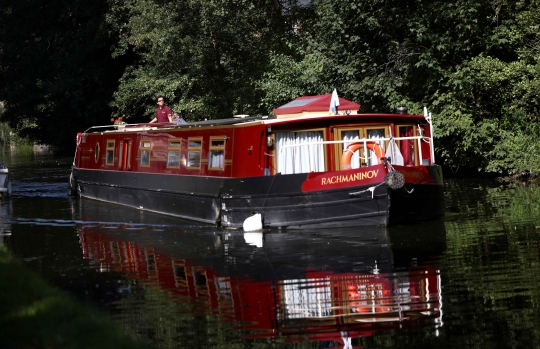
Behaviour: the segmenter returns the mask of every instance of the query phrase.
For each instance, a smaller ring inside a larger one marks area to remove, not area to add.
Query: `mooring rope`
[[[393,190],[398,190],[396,189],[404,188],[407,193],[411,194],[414,190],[414,188],[409,191],[405,187],[405,179],[403,174],[395,169],[389,161],[386,163],[389,167],[389,172],[385,176],[384,181],[379,184],[357,192],[349,193],[350,196],[355,196],[371,191],[373,200],[374,196],[374,192],[376,188],[382,185],[386,185]]]

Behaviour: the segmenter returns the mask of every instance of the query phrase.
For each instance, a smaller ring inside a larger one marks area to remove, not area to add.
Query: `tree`
[[[137,60],[127,68],[121,79],[112,104],[119,112],[132,120],[150,120],[155,106],[154,102],[156,95],[164,95],[174,111],[178,112],[188,120],[208,119],[230,117],[234,114],[257,114],[261,111],[258,102],[262,96],[255,86],[270,62],[270,52],[283,50],[283,37],[286,25],[280,3],[274,0],[243,0],[231,2],[194,0],[179,2],[165,2],[153,0],[142,0],[133,2],[111,1],[111,13],[128,13],[128,18],[116,26],[121,34],[119,56],[131,50],[137,55]],[[114,23],[116,16],[109,16]]]
[[[29,0],[21,1],[5,0],[0,11],[0,32],[1,42],[0,65],[2,78],[0,82],[0,95],[5,104],[5,112],[0,116],[22,134],[30,136],[38,142],[56,146],[60,148],[74,146],[75,134],[85,130],[89,125],[106,123],[110,117],[111,111],[108,105],[118,76],[116,67],[110,56],[110,47],[113,41],[108,38],[104,22],[105,1],[84,2],[77,0],[68,2],[58,1]]]
[[[303,56],[278,57],[279,61],[289,63],[274,65],[272,71],[265,76],[278,81],[284,81],[289,91],[307,91],[323,85],[327,91],[336,86],[341,96],[360,102],[363,112],[390,112],[400,105],[408,106],[410,112],[421,113],[423,106],[429,106],[435,115],[437,155],[449,166],[472,166],[481,170],[512,173],[540,170],[540,161],[535,155],[539,147],[535,141],[540,135],[537,124],[538,112],[538,98],[536,94],[538,83],[538,3],[477,0],[463,0],[455,2],[416,0],[372,1],[317,0],[315,4],[316,16],[309,26],[304,26],[306,39],[301,46]],[[315,80],[307,84],[306,73]],[[279,82],[262,86],[279,86]]]

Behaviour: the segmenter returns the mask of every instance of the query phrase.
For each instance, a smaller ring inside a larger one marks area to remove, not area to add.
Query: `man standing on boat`
[[[164,97],[162,96],[158,96],[157,101],[158,108],[156,110],[156,116],[149,122],[152,123],[156,122],[160,123],[164,123],[171,122],[172,114],[172,112],[170,108],[166,105],[165,106]]]

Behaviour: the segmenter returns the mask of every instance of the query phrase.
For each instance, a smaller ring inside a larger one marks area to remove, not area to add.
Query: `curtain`
[[[211,150],[210,152],[209,167],[212,168],[224,168],[224,151],[222,150]]]
[[[369,129],[371,130],[367,130],[367,138],[370,139],[380,139],[385,137],[385,134],[384,129]],[[368,160],[367,162],[368,166],[374,165],[378,164],[379,160],[376,156],[375,152],[374,152],[370,150],[368,152]],[[386,151],[385,145],[385,141],[374,141],[378,144]]]
[[[413,140],[400,140],[400,146],[404,161],[404,166],[414,166],[414,160],[413,156],[414,152],[414,145]],[[413,136],[413,131],[414,131],[412,126],[408,126],[404,127],[399,127],[399,133],[400,131],[399,137],[409,137]]]
[[[342,140],[348,142],[343,143],[343,152],[352,142],[353,144],[353,140],[358,140],[359,138],[359,131],[357,130],[354,130],[350,131],[343,131],[341,132]],[[360,168],[360,158],[364,156],[363,149],[364,148],[360,148],[358,151],[353,154],[351,161],[351,168],[356,169],[356,168]]]
[[[276,133],[277,171],[283,174],[289,174],[313,172],[321,172],[325,170],[324,145],[322,144],[298,146],[286,148],[281,152],[281,148],[288,145],[299,145],[304,143],[317,142],[321,142],[324,140],[322,131],[316,131],[312,132],[286,132]]]

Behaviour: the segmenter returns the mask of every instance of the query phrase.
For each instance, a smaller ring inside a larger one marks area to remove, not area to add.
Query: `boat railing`
[[[97,126],[93,126],[84,131],[83,133],[89,133],[107,131],[111,131],[126,130],[128,127],[130,131],[137,131],[155,129],[159,127],[168,126],[172,126],[175,124],[169,123],[161,123],[163,124],[155,123],[139,123],[135,124],[117,124]]]
[[[279,147],[278,156],[278,172],[282,172],[284,168],[284,158],[283,153],[285,150],[293,148],[308,147],[309,154],[308,158],[309,164],[309,172],[315,171],[315,168],[312,163],[312,159],[315,152],[313,146],[333,144],[341,144],[362,143],[363,146],[364,156],[360,156],[361,161],[367,164],[370,157],[367,145],[368,142],[375,142],[381,145],[384,143],[386,145],[385,150],[387,156],[392,159],[396,157],[392,152],[397,150],[397,144],[394,148],[393,144],[397,141],[404,141],[408,140],[415,141],[417,145],[419,159],[423,160],[422,148],[421,144],[424,142],[431,145],[432,141],[432,137],[420,136],[407,136],[405,137],[396,137],[366,138],[345,140],[325,141],[307,142],[296,144],[284,145]],[[430,159],[432,164],[435,162],[431,151],[430,154]],[[371,159],[380,160],[375,158],[375,152],[371,155]],[[294,157],[297,154],[293,154]]]
[[[103,132],[142,131],[150,130],[174,128],[174,129],[183,128],[189,128],[210,126],[214,126],[238,124],[242,124],[276,118],[263,115],[261,116],[244,117],[240,118],[237,117],[224,119],[214,119],[198,121],[178,123],[176,122],[154,123],[117,124],[98,126],[92,126],[82,133]]]

